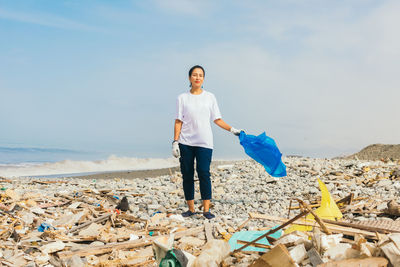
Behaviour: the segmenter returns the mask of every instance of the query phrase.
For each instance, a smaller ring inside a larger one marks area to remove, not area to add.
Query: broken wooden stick
[[[302,206],[309,212],[313,215],[318,224],[320,225],[322,230],[328,235],[332,234],[331,233],[324,223],[319,217],[312,209],[312,208],[307,205],[309,204],[307,204],[301,200],[300,199],[296,199],[299,203]]]
[[[259,243],[254,243],[250,246],[261,248],[269,249],[272,247],[269,245],[267,245]],[[250,243],[249,241],[239,240],[237,240],[237,243],[240,244],[246,244]]]
[[[73,233],[92,224],[93,223],[101,222],[109,219],[109,216],[110,218],[112,214],[110,213],[108,213],[106,214],[94,219],[94,220],[87,222],[75,227],[66,232],[68,233]]]
[[[353,202],[354,198],[354,193],[350,193],[349,195],[341,199],[335,201],[336,204],[345,204],[343,203],[351,204]],[[299,206],[291,206],[291,204],[290,202],[289,209],[289,213],[291,209],[292,210],[299,209],[301,208],[300,204]],[[311,208],[320,207],[321,204],[319,200],[318,203],[314,204],[309,204],[309,205]],[[359,197],[358,199],[360,199]]]
[[[138,247],[147,246],[152,244],[154,240],[164,236],[154,236],[145,239],[141,239],[132,241],[128,241],[119,243],[112,243],[107,245],[103,245],[95,246],[78,250],[66,251],[57,253],[60,259],[64,259],[77,255],[81,257],[84,256],[95,255],[107,253],[113,250],[117,250],[130,249]],[[186,235],[190,235],[197,234],[202,231],[204,227],[200,225],[200,227],[189,229],[184,231],[176,232],[173,239],[178,239]]]
[[[141,219],[131,215],[127,214],[118,214],[117,217],[118,219],[122,219],[126,220],[130,222],[145,222],[148,220]]]
[[[290,217],[290,213],[292,206],[292,199],[290,199],[289,207],[288,212],[287,218],[289,219]]]
[[[290,224],[302,217],[309,213],[308,211],[304,211],[299,214],[285,223],[276,228],[270,230],[266,233],[259,237],[247,244],[237,249],[230,253],[230,255],[234,254],[255,243],[265,237],[276,232]]]
[[[372,239],[378,239],[375,233],[376,232],[372,232],[364,230],[353,228],[351,228],[347,226],[340,226],[331,224],[327,221],[325,225],[329,228],[328,229],[334,233],[340,233],[352,236],[355,236],[356,234],[360,234],[364,236],[365,237]],[[253,219],[261,219],[280,222],[286,222],[287,220],[286,218],[255,213],[249,213],[249,216]],[[316,221],[306,220],[301,220],[296,222],[297,225],[300,225],[316,227],[322,228],[321,227]],[[265,230],[270,228],[263,228],[265,229],[259,229],[261,230]]]
[[[250,218],[249,218],[241,224],[236,230],[235,232],[237,232],[241,230],[246,224],[247,226],[247,223],[252,219]]]

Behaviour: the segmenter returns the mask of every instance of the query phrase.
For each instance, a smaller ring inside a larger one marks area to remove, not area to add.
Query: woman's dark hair
[[[194,70],[194,69],[198,68],[202,69],[203,73],[203,77],[205,77],[205,71],[203,67],[199,65],[196,65],[192,67],[189,71],[189,77],[191,77],[192,73]]]

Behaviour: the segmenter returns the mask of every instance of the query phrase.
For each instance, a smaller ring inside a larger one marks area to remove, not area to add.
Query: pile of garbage
[[[149,212],[154,204],[146,197],[156,194],[137,187],[107,188],[97,186],[94,180],[84,185],[79,179],[67,178],[58,180],[30,178],[0,178],[0,266],[200,266],[400,266],[400,213],[400,206],[396,199],[363,196],[362,189],[345,195],[331,194],[332,186],[327,186],[322,180],[330,184],[345,185],[350,181],[358,186],[371,189],[387,181],[392,185],[400,181],[400,162],[364,164],[353,167],[351,162],[340,165],[344,170],[352,169],[352,175],[335,169],[318,176],[325,179],[312,178],[318,181],[319,189],[315,194],[292,194],[288,206],[277,216],[258,206],[247,213],[247,217],[240,221],[224,219],[206,220],[201,216],[189,219],[181,217],[180,210],[160,209],[142,217],[140,205],[148,205],[144,211]],[[213,169],[213,175],[222,179],[225,174],[249,175],[245,170],[257,165],[252,161],[242,161],[229,168],[225,166]],[[320,170],[305,168],[303,163],[297,159],[288,164],[290,176],[301,172],[311,176]],[[181,180],[178,172],[161,179],[169,179],[171,183],[179,185]],[[278,182],[267,177],[264,181],[266,188]],[[170,195],[178,198],[177,193],[170,191]],[[65,190],[73,187],[77,190]],[[150,179],[145,182],[156,181]]]

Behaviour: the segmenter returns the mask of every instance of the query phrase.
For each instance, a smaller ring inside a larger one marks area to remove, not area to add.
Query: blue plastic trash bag
[[[275,141],[271,138],[267,136],[265,132],[257,136],[253,135],[249,135],[242,131],[239,136],[240,144],[244,147],[245,153],[259,163],[263,165],[265,169],[271,176],[276,177],[281,177],[286,176],[286,167],[281,159],[282,154],[276,145]]]

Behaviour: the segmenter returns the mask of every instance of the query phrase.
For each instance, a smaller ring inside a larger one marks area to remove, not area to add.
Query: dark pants
[[[199,178],[200,186],[200,191],[202,200],[208,200],[212,198],[211,182],[210,177],[210,167],[212,155],[212,149],[194,146],[190,146],[182,144],[179,144],[180,150],[180,166],[183,179],[183,185],[185,200],[194,200],[194,159],[196,159],[196,170]]]

